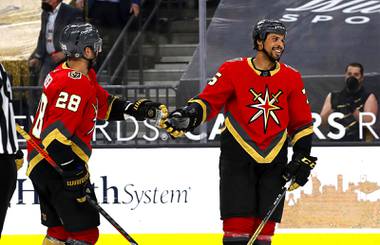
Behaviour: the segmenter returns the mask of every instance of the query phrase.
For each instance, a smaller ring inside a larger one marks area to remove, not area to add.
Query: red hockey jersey
[[[95,127],[95,123],[97,119],[107,120],[112,101],[112,97],[97,83],[95,70],[91,69],[87,76],[81,73],[73,70],[64,63],[48,74],[44,82],[43,91],[30,133],[36,141],[40,143],[46,149],[53,140],[58,140],[61,144],[70,145],[73,152],[86,163],[91,155],[91,140]],[[28,145],[28,159],[29,163],[27,173],[28,175],[37,163],[44,158],[34,150],[32,146]]]
[[[203,121],[209,120],[216,116],[224,106],[226,128],[243,148],[259,163],[270,163],[277,155],[290,135],[293,144],[302,137],[313,133],[311,112],[300,73],[285,64],[277,63],[275,69],[270,72],[270,76],[260,76],[261,72],[255,69],[253,65],[253,58],[242,58],[225,62],[213,78],[198,97],[189,101],[199,103],[203,109]]]

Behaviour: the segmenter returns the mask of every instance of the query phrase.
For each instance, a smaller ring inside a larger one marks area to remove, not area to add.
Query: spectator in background
[[[77,22],[83,22],[82,11],[62,2],[62,0],[42,0],[41,28],[40,31],[37,46],[29,59],[29,64],[30,72],[36,74],[37,81],[31,81],[31,85],[42,85],[46,75],[65,59],[65,56],[62,51],[59,44],[59,39],[61,31],[66,25]]]
[[[71,0],[70,5],[83,11],[84,10],[85,0]]]
[[[88,11],[90,22],[98,28],[100,33],[103,38],[103,51],[98,58],[97,64],[95,68],[99,69],[105,58],[111,49],[121,31],[131,16],[132,13],[136,18],[140,13],[140,0],[88,0]],[[115,70],[119,63],[121,58],[122,51],[119,49],[115,52],[116,56],[113,56],[111,67]]]
[[[112,31],[119,29],[120,30],[125,25],[129,18],[131,13],[132,14],[137,17],[140,13],[140,0],[88,0],[89,17],[93,19],[93,22],[97,24],[102,28]]]
[[[363,66],[359,63],[351,63],[346,66],[345,73],[345,86],[341,91],[328,93],[321,111],[322,124],[327,125],[329,115],[334,112],[339,112],[343,114],[344,118],[335,119],[335,121],[344,126],[346,130],[344,137],[339,140],[344,141],[356,141],[363,140],[370,141],[372,138],[368,132],[362,139],[359,136],[359,112],[367,112],[372,113],[374,117],[366,115],[362,116],[363,122],[368,123],[377,117],[378,109],[378,102],[376,96],[372,93],[366,91],[363,85],[364,77],[364,71]],[[330,132],[337,133],[338,129],[330,126]]]
[[[4,67],[0,63],[0,133],[1,137],[0,146],[0,238],[2,231],[9,203],[16,187],[17,171],[22,166],[23,160],[23,153],[18,147],[17,137],[15,127],[15,122],[12,101],[12,94],[11,83],[9,77],[5,71]]]

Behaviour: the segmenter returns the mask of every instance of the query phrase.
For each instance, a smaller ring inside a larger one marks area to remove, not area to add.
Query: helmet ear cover
[[[274,33],[284,35],[286,35],[287,31],[285,26],[282,22],[278,20],[268,19],[263,19],[256,23],[257,24],[253,27],[252,36],[254,49],[258,50],[258,46],[257,41],[262,39],[263,43],[267,37],[268,33]]]
[[[97,53],[103,52],[102,51],[102,40],[100,37],[98,40],[94,42],[93,47],[92,47],[94,52]]]

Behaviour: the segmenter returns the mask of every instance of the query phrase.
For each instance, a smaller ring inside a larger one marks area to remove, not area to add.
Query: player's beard
[[[263,51],[268,58],[272,63],[275,63],[279,61],[282,55],[283,51],[283,49],[281,53],[278,57],[276,57],[274,56],[270,50],[270,52],[267,51],[265,47],[263,47]],[[271,50],[274,48],[272,46]]]
[[[95,57],[91,59],[87,58],[84,58],[88,61],[87,65],[87,69],[90,70],[90,69],[95,67],[97,62],[96,63],[97,58],[96,55]]]
[[[96,66],[97,62],[97,58],[95,57],[94,59],[90,60],[88,66],[89,64],[89,69],[92,68],[94,68]]]

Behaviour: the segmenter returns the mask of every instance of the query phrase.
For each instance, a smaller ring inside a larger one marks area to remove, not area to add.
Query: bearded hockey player
[[[254,232],[286,182],[292,180],[290,190],[305,185],[311,170],[315,164],[316,158],[310,156],[313,129],[311,112],[300,73],[289,66],[279,62],[285,47],[286,28],[280,21],[265,19],[258,22],[254,27],[252,36],[257,55],[253,58],[241,58],[225,62],[213,78],[199,95],[188,101],[187,106],[179,109],[170,114],[166,123],[167,131],[174,137],[180,136],[185,132],[192,130],[202,123],[213,118],[224,108],[225,122],[226,127],[221,136],[220,175],[220,208],[224,231],[223,244],[228,245],[246,245],[250,237]],[[269,245],[274,234],[276,222],[281,222],[284,200],[280,204],[271,217],[254,243],[258,245]],[[288,139],[293,146],[294,153],[291,161],[287,164],[287,155]]]
[[[62,175],[58,174],[53,167],[48,164],[38,152],[28,145],[28,156],[29,164],[27,172],[40,199],[41,217],[42,224],[48,227],[43,244],[76,244],[80,245],[95,244],[98,238],[99,213],[86,201],[85,190],[96,201],[95,194],[90,182],[87,164],[91,153],[90,141],[94,132],[96,120],[124,120],[128,114],[139,120],[143,120],[161,115],[165,118],[168,113],[164,105],[144,99],[140,99],[135,102],[130,102],[111,95],[96,82],[96,74],[92,67],[97,56],[101,52],[102,42],[97,30],[90,24],[67,25],[63,31],[60,43],[68,60],[47,75],[43,87],[43,91],[31,130],[31,135],[44,148],[60,167],[63,171]]]

